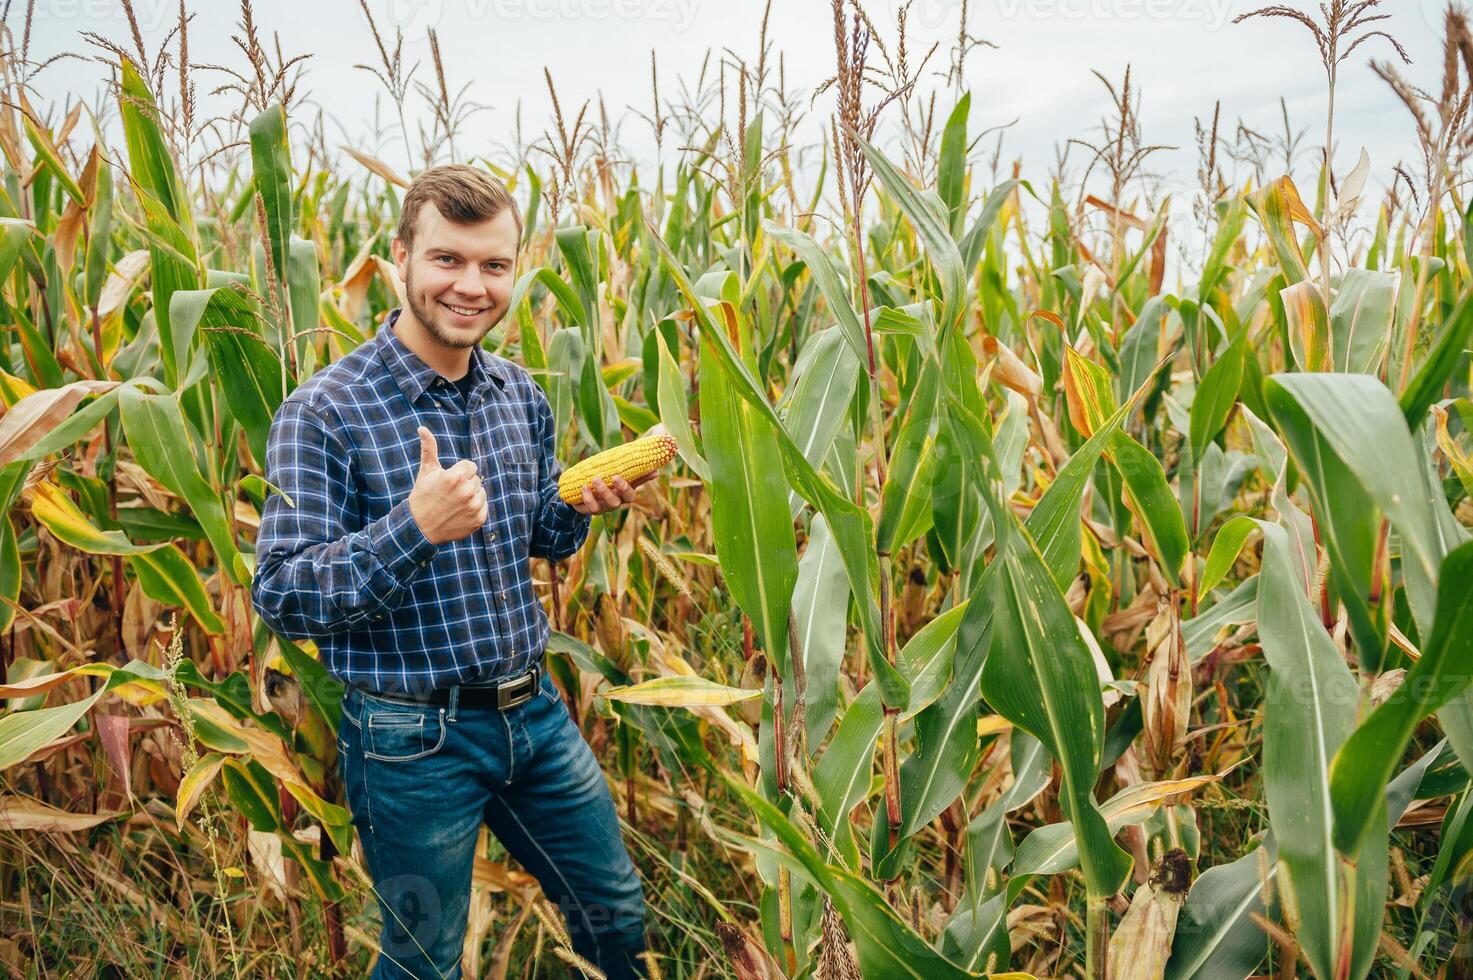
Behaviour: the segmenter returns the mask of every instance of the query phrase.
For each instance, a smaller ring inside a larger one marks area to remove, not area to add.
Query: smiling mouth
[[[486,311],[485,309],[459,306],[447,303],[441,302],[441,305],[447,309],[461,316],[475,316]]]

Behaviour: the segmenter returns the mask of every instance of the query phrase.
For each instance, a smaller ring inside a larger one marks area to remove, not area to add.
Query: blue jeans
[[[602,771],[545,672],[537,695],[512,708],[462,707],[456,691],[448,707],[420,706],[375,697],[350,686],[344,696],[338,746],[347,799],[383,913],[380,954],[373,978],[458,978],[468,914],[474,852],[483,821],[521,866],[538,879],[545,894],[562,911],[575,951],[614,979],[643,976],[644,904],[640,882],[622,840],[616,812]]]

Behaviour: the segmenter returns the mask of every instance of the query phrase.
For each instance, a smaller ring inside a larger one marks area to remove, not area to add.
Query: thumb
[[[437,442],[432,432],[426,427],[420,426],[417,431],[420,439],[421,449],[420,471],[424,472],[437,470],[441,469],[438,457]]]

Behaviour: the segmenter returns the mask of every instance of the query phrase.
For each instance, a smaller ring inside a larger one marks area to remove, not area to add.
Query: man
[[[522,227],[517,207],[499,180],[470,166],[428,169],[407,191],[392,249],[407,307],[390,313],[374,338],[312,376],[281,405],[269,433],[265,477],[282,491],[267,498],[257,542],[252,602],[266,623],[282,637],[315,639],[326,669],[346,684],[337,744],[347,798],[383,912],[382,949],[373,977],[459,977],[475,846],[483,822],[561,908],[576,951],[611,977],[640,976],[644,908],[640,884],[622,839],[604,775],[541,665],[549,625],[529,578],[528,557],[559,560],[575,553],[587,536],[591,516],[632,502],[636,488],[622,478],[594,485],[571,507],[558,497],[555,423],[545,395],[524,369],[481,348],[480,341],[508,312]]]

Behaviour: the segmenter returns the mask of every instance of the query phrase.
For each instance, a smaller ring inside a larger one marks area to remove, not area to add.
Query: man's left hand
[[[621,476],[615,476],[612,481],[612,485],[607,485],[599,478],[593,479],[583,492],[581,501],[568,505],[579,513],[592,516],[611,511],[627,505],[633,502],[638,488],[656,477],[657,473],[650,473],[635,480],[632,484]]]

